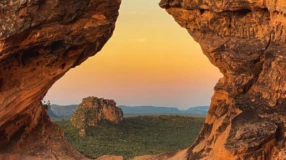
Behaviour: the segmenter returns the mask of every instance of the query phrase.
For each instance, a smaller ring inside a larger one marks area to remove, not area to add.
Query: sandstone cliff
[[[113,100],[108,100],[101,98],[92,97],[88,97],[83,99],[81,104],[79,104],[79,108],[75,111],[71,117],[70,121],[76,128],[80,129],[80,135],[83,136],[85,135],[87,126],[88,127],[92,127],[97,125],[104,120],[116,124],[120,123],[123,119],[123,113],[121,109],[117,107],[116,106],[116,102]]]
[[[120,4],[120,0],[12,0],[1,0],[0,3],[0,115],[0,159],[51,159],[81,159],[86,158],[78,152],[73,150],[64,138],[61,130],[50,122],[46,115],[46,111],[41,108],[41,101],[50,87],[70,69],[80,64],[89,57],[97,53],[111,36],[114,29]]]
[[[286,131],[285,125],[286,119],[285,115],[286,107],[286,75],[285,70],[286,54],[286,1],[282,0],[202,0],[198,1],[192,0],[161,0],[160,4],[182,27],[186,28],[190,34],[201,46],[204,53],[214,65],[219,68],[224,77],[220,79],[215,87],[215,91],[204,127],[195,143],[188,149],[177,153],[183,159],[236,159],[258,159],[262,160],[277,159],[286,159],[285,139]],[[161,155],[170,158],[173,156]]]

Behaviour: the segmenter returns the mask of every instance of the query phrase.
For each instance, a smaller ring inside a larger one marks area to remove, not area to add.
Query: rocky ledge
[[[88,127],[92,127],[97,125],[103,121],[106,121],[111,123],[118,124],[123,120],[123,113],[121,109],[117,107],[116,106],[116,102],[113,100],[107,100],[102,98],[92,97],[88,97],[83,99],[81,104],[79,104],[79,108],[73,113],[70,120],[73,126],[74,126],[80,130],[79,134],[83,137],[86,133],[86,128]]]

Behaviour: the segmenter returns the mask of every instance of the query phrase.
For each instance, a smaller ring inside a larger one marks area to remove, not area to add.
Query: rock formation
[[[50,87],[70,69],[80,64],[89,57],[95,55],[104,45],[111,36],[114,30],[120,4],[120,0],[12,0],[1,0],[0,5],[0,115],[0,159],[71,159],[84,159],[85,157],[78,152],[73,150],[64,138],[63,133],[56,125],[52,124],[41,106],[41,101]]]
[[[115,124],[119,124],[123,119],[123,113],[121,109],[117,107],[116,106],[116,102],[113,100],[108,100],[101,98],[92,97],[88,97],[83,99],[81,104],[79,104],[79,108],[75,111],[71,117],[70,121],[71,121],[72,125],[79,129],[80,129],[80,135],[83,136],[85,135],[87,126],[88,127],[92,127],[97,125],[104,120],[108,120],[107,121]]]
[[[286,155],[285,141],[286,101],[286,76],[285,72],[286,48],[286,2],[282,0],[161,0],[160,6],[166,9],[182,27],[186,28],[191,35],[201,46],[204,53],[210,60],[224,74],[215,87],[215,91],[205,124],[196,142],[189,148],[173,154],[164,154],[153,157],[146,156],[150,159],[259,159],[284,159]],[[85,157],[71,148],[63,137],[62,131],[50,122],[45,110],[41,108],[41,101],[50,87],[71,68],[76,66],[100,50],[112,34],[118,14],[120,0],[1,0],[0,5],[0,144],[0,159],[84,159]]]
[[[160,155],[170,158],[179,155],[183,155],[183,159],[219,159],[236,160],[240,159],[281,160],[286,158],[285,136],[286,132],[285,124],[286,120],[286,51],[286,1],[282,0],[167,0],[161,0],[160,5],[183,27],[187,29],[190,34],[201,46],[204,53],[215,66],[219,68],[224,77],[220,79],[215,88],[215,92],[212,98],[211,106],[203,128],[196,142],[188,149],[173,155]]]

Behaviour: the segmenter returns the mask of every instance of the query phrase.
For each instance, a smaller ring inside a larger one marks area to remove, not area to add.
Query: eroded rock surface
[[[85,157],[73,150],[68,144],[64,138],[62,132],[58,127],[53,125],[44,113],[47,112],[41,108],[41,101],[50,87],[70,69],[80,64],[89,57],[95,55],[112,35],[117,17],[120,4],[120,0],[12,0],[1,0],[0,5],[0,115],[0,157],[10,158],[21,159],[33,159],[30,157],[36,157],[39,159],[81,159]]]
[[[219,68],[224,77],[220,79],[215,87],[215,91],[204,127],[195,143],[183,154],[186,154],[184,159],[210,159],[219,160],[240,159],[281,160],[286,158],[285,139],[286,132],[285,128],[286,116],[286,54],[286,1],[282,0],[202,0],[198,1],[192,0],[161,0],[160,4],[182,27],[186,28],[190,34],[201,46],[204,53],[215,66]],[[176,156],[166,156],[171,159]]]
[[[110,122],[110,123],[119,124],[123,119],[123,114],[122,109],[117,107],[115,101],[113,100],[109,100],[101,98],[93,97],[88,97],[83,99],[77,110],[75,111],[71,117],[70,121],[71,121],[72,125],[79,129],[80,129],[80,135],[83,136],[86,134],[86,128],[88,127],[92,127],[97,125],[104,120]]]
[[[285,72],[286,34],[286,2],[282,0],[161,0],[160,5],[168,11],[182,27],[186,28],[192,36],[201,46],[204,53],[214,65],[218,67],[224,76],[217,83],[209,112],[204,126],[197,140],[190,148],[171,154],[164,154],[155,156],[145,156],[145,159],[228,159],[275,159],[280,160],[286,157],[285,141],[286,103],[286,76]],[[117,16],[120,0],[1,0],[0,5],[0,145],[0,158],[5,159],[11,158],[18,159],[82,159],[86,158],[71,148],[66,142],[59,128],[50,123],[40,101],[54,82],[64,75],[69,69],[78,65],[101,49],[112,33]]]

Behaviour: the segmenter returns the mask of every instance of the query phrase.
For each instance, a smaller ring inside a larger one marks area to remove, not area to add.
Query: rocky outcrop
[[[105,120],[111,123],[118,124],[123,120],[123,113],[121,109],[117,107],[116,106],[116,102],[113,100],[107,100],[102,98],[92,97],[88,97],[83,99],[81,104],[79,104],[79,108],[75,111],[71,117],[70,121],[71,121],[72,125],[79,129],[80,129],[80,135],[83,136],[86,134],[86,128],[88,127],[92,127],[97,125],[104,120]]]
[[[64,137],[63,131],[56,125],[51,122],[47,113],[45,109],[44,110],[40,107],[37,111],[38,119],[37,123],[38,123],[35,127],[31,132],[27,132],[27,128],[23,127],[14,134],[10,141],[3,146],[0,150],[1,152],[0,156],[0,160],[6,160],[10,159],[17,160],[28,160],[51,159],[81,159],[85,160],[89,159],[77,151],[72,148],[72,147]]]
[[[70,69],[80,64],[89,57],[97,53],[111,36],[115,26],[115,22],[117,18],[120,0],[28,0],[1,0],[0,5],[0,114],[0,160],[2,155],[6,156],[4,159],[12,158],[17,159],[33,159],[30,157],[36,157],[40,159],[81,159],[82,155],[71,148],[63,137],[62,133],[58,127],[51,124],[49,119],[45,115],[45,110],[42,110],[41,101],[50,87]],[[67,151],[62,150],[67,147]]]
[[[242,159],[258,159],[263,160],[276,159],[278,160],[286,158],[286,151],[285,140],[286,130],[285,126],[286,118],[286,76],[285,72],[286,68],[286,2],[282,0],[202,0],[198,1],[184,0],[161,0],[160,5],[183,27],[187,29],[190,34],[201,46],[204,53],[215,66],[219,68],[224,77],[220,79],[215,87],[215,91],[207,117],[203,128],[197,140],[188,150],[188,152],[183,151],[172,155],[160,155],[169,158],[176,157],[176,155],[184,155],[182,159],[221,159],[233,160]]]

